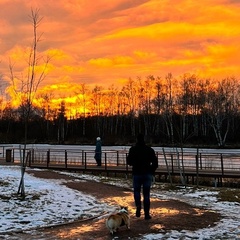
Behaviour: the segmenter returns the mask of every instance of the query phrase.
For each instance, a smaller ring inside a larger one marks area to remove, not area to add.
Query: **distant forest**
[[[104,145],[120,145],[131,144],[135,142],[135,136],[140,132],[146,133],[146,143],[156,146],[168,146],[172,145],[179,146],[214,146],[225,147],[225,143],[220,145],[213,128],[201,115],[195,116],[188,115],[184,116],[187,130],[183,130],[183,121],[182,116],[175,114],[171,116],[171,122],[166,123],[166,116],[162,115],[148,114],[150,115],[139,115],[138,117],[124,116],[110,116],[88,117],[85,119],[68,120],[65,118],[63,123],[58,119],[50,121],[40,118],[33,119],[29,124],[28,143],[42,143],[65,144],[95,144],[95,138],[99,135],[102,139]],[[19,143],[24,141],[24,123],[20,121],[10,120],[0,120],[0,143]],[[239,125],[240,121],[239,117],[231,117],[231,125],[229,128],[226,143],[233,146],[240,142]],[[173,124],[173,134],[171,135],[168,128],[168,124]],[[227,131],[227,123],[222,126],[222,132]],[[189,134],[185,136],[183,131]]]
[[[85,86],[78,104],[83,109],[82,113],[71,117],[67,116],[70,106],[63,100],[57,110],[50,109],[50,104],[39,106],[32,106],[28,123],[28,143],[90,144],[94,144],[97,136],[101,137],[104,145],[122,145],[134,143],[136,135],[140,132],[145,134],[147,143],[156,146],[167,146],[171,145],[186,146],[216,146],[220,147],[237,146],[240,141],[240,103],[240,86],[238,81],[233,77],[214,82],[208,79],[200,79],[193,75],[186,75],[178,82],[170,73],[164,79],[151,76],[143,79],[130,80],[120,91],[112,88],[105,91],[100,87],[96,87],[91,91],[87,92]],[[19,108],[15,109],[8,105],[1,111],[0,126],[0,143],[21,143],[24,139],[24,101]],[[91,112],[85,112],[91,105]]]

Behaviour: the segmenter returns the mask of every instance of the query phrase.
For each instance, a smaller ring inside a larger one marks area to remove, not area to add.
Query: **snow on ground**
[[[24,178],[26,193],[26,197],[25,201],[20,200],[17,194],[21,174],[20,167],[13,166],[9,167],[1,166],[0,171],[0,183],[1,187],[0,196],[0,237],[2,233],[7,233],[13,231],[22,230],[62,223],[79,219],[93,217],[103,213],[108,209],[109,211],[109,206],[103,203],[99,203],[95,198],[89,195],[84,195],[78,191],[68,188],[60,183],[62,182],[58,180],[47,180],[34,177],[26,173]]]
[[[78,219],[93,217],[98,216],[107,212],[116,210],[112,207],[99,201],[93,197],[68,188],[61,184],[63,180],[48,180],[36,178],[26,173],[25,175],[26,201],[21,201],[17,196],[17,192],[20,180],[20,167],[16,166],[1,166],[0,171],[0,234],[0,238],[6,236],[11,232],[21,230],[28,230],[40,227],[72,221]],[[199,190],[195,191],[191,188],[183,188],[176,191],[158,191],[152,190],[153,197],[164,199],[175,199],[187,202],[192,205],[198,207],[203,207],[213,211],[220,212],[223,218],[216,226],[209,228],[201,229],[194,232],[182,230],[181,232],[175,231],[171,231],[166,233],[152,234],[145,235],[142,239],[152,240],[155,239],[200,239],[204,240],[217,239],[240,239],[240,204],[236,202],[219,202],[217,199],[217,191]],[[85,181],[89,179],[93,180],[93,176],[81,174],[81,180],[78,174],[70,174],[76,176],[76,181]],[[110,183],[119,185],[119,181],[113,181]],[[100,178],[95,176],[94,179],[99,182]]]
[[[182,237],[186,237],[183,239],[200,239],[204,240],[217,239],[223,239],[240,240],[240,204],[236,202],[218,202],[217,197],[218,191],[213,191],[199,190],[193,193],[191,188],[188,188],[177,191],[170,191],[159,194],[155,193],[154,196],[158,198],[165,199],[174,199],[183,201],[197,207],[202,207],[220,213],[223,217],[219,223],[215,226],[211,228],[207,228],[198,230],[194,232],[188,231],[176,232],[178,231],[173,231],[169,233],[169,239],[182,239]],[[166,235],[160,235],[148,235],[143,239],[161,239],[162,236],[166,237]]]

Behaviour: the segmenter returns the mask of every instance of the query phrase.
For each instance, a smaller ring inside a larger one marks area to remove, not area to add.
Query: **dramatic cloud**
[[[25,0],[0,0],[0,22],[1,26],[0,33],[0,72],[5,80],[9,77],[9,59],[13,63],[16,75],[21,74],[27,66],[26,58],[27,50],[31,45],[33,33],[29,16],[32,9],[38,8],[43,19],[38,29],[39,33],[43,33],[38,46],[42,55],[52,56],[48,69],[48,75],[43,84],[52,85],[69,83],[76,84],[86,83],[91,86],[100,85],[121,84],[129,78],[134,78],[138,76],[145,77],[149,75],[164,76],[170,72],[177,76],[187,73],[194,73],[204,77],[221,78],[228,76],[238,76],[240,72],[240,56],[239,45],[240,37],[239,18],[240,5],[239,1],[229,0],[198,1],[176,0],[112,0],[87,1],[77,0],[68,1],[38,0],[31,1]]]

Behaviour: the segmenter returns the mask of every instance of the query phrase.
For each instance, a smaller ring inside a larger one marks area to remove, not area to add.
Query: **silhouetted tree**
[[[10,62],[9,66],[10,70],[10,74],[12,82],[12,87],[14,91],[16,96],[20,102],[21,116],[22,116],[25,128],[24,141],[24,146],[22,158],[22,176],[20,184],[18,193],[20,193],[22,198],[25,198],[24,181],[24,177],[23,179],[25,169],[26,161],[26,147],[28,136],[28,126],[29,120],[31,116],[33,106],[33,102],[36,96],[37,90],[40,84],[44,79],[46,75],[47,71],[47,66],[49,62],[50,58],[48,56],[45,60],[37,50],[38,44],[42,35],[38,35],[38,29],[39,25],[42,20],[42,18],[39,13],[39,9],[34,9],[36,10],[31,9],[31,13],[30,18],[33,28],[33,39],[32,44],[27,53],[27,72],[22,74],[20,78],[16,77],[14,73],[14,64]]]

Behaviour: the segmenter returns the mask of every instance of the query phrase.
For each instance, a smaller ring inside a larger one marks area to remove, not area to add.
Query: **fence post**
[[[198,156],[198,152],[197,150],[196,161],[196,180],[197,188],[199,185],[199,161]]]
[[[85,162],[84,159],[84,150],[82,150],[82,164],[83,166]]]
[[[47,169],[49,167],[50,159],[50,150],[47,150]]]
[[[126,153],[126,164],[125,162],[126,166],[126,178],[128,178],[129,166],[128,168],[127,159],[128,153]]]
[[[65,168],[67,168],[67,150],[65,150]]]
[[[5,147],[3,145],[3,158],[5,158]]]
[[[119,166],[119,152],[117,150],[117,166]]]
[[[14,148],[12,148],[12,162],[14,162],[14,152],[15,154]]]
[[[32,155],[32,151],[30,150],[29,149],[27,157],[28,159],[28,164],[29,162],[28,166],[31,167]]]
[[[200,169],[202,169],[202,154],[200,152]]]
[[[173,154],[171,154],[171,161],[172,173],[174,173],[174,169],[173,158]]]
[[[31,160],[32,163],[34,163],[34,149],[32,149]]]
[[[87,167],[87,159],[86,152],[84,152],[84,168],[86,171]]]
[[[223,156],[221,152],[221,166],[222,172],[222,176],[219,181],[221,182],[221,187],[222,185],[222,180],[224,175],[224,171],[223,160]]]
[[[107,153],[105,151],[104,155],[105,165],[105,170],[107,170]]]
[[[224,170],[223,159],[223,155],[221,153],[220,157],[221,155],[221,166],[222,176],[224,176]]]

